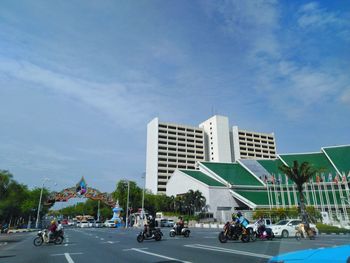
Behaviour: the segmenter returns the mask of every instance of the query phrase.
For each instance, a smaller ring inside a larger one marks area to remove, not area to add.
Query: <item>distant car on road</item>
[[[115,227],[115,225],[114,220],[107,220],[104,222],[104,226],[106,227],[110,227],[111,228]]]
[[[95,221],[94,226],[95,228],[99,228],[103,227],[103,223],[100,221]]]
[[[301,263],[299,262],[308,263],[331,262],[339,262],[350,263],[350,245],[346,245],[344,246],[339,246],[335,247],[325,248],[310,249],[287,253],[276,256],[270,259],[268,263]]]
[[[285,220],[282,220],[277,223],[278,224],[272,225],[270,226],[275,236],[278,237],[286,238],[292,236],[290,237],[294,237],[296,233],[296,228],[301,222],[302,224],[302,220],[298,219],[289,219]],[[318,234],[318,230],[316,226],[316,225],[310,223],[310,227],[315,229],[316,233],[317,236]]]
[[[80,225],[81,228],[88,228],[89,226],[89,222],[87,221],[82,221]]]
[[[160,227],[173,227],[174,225],[174,221],[172,220],[165,219],[161,219],[160,222]]]

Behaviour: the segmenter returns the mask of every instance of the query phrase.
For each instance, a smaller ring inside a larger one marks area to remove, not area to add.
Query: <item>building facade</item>
[[[196,169],[196,162],[204,161],[229,163],[242,159],[267,159],[276,158],[276,148],[274,134],[269,134],[239,130],[237,126],[233,126],[230,131],[229,120],[226,116],[216,115],[201,123],[199,127],[170,123],[160,122],[158,118],[154,118],[147,126],[146,180],[146,188],[150,190],[154,193],[165,193],[166,189],[166,185],[176,168],[181,169]]]
[[[176,170],[167,185],[167,195],[183,194],[189,189],[201,191],[207,200],[207,207],[219,221],[225,221],[230,213],[235,210],[246,210],[299,207],[299,196],[295,184],[278,168],[283,164],[292,167],[294,161],[310,163],[314,167],[321,171],[305,184],[304,193],[306,206],[312,206],[319,210],[322,214],[326,213],[332,224],[346,225],[350,223],[350,145],[343,146],[329,147],[322,148],[320,152],[289,154],[279,154],[276,159],[240,160],[230,163],[199,162],[197,171],[189,170]],[[212,197],[215,190],[216,198]],[[226,196],[229,191],[230,195]]]
[[[172,174],[176,168],[181,169],[195,169],[198,161],[205,161],[204,144],[204,132],[202,128],[163,122],[159,122],[159,118],[154,118],[147,126],[147,145],[146,168],[146,188],[150,190],[154,193],[165,194],[166,190],[166,185]]]
[[[276,145],[274,133],[265,133],[255,132],[243,130],[239,130],[237,126],[233,126],[232,131],[232,135],[234,143],[232,160],[236,161],[240,159],[275,159],[277,155],[276,149]]]

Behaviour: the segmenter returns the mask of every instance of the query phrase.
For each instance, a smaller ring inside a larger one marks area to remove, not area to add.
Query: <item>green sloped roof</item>
[[[279,174],[283,175],[281,176],[282,182],[280,183],[285,184],[286,184],[286,176],[284,175],[281,174],[283,174],[279,169],[279,167],[284,163],[279,159],[271,159],[267,160],[257,160],[257,161],[260,165],[264,167],[265,170],[269,172],[270,175],[273,175],[277,178],[275,179],[279,179]],[[288,184],[293,184],[293,183],[289,178],[288,180]]]
[[[240,165],[241,164],[235,163],[220,163],[206,162],[202,162],[202,164],[219,176],[228,182],[233,185],[243,185],[258,186],[262,186],[263,184],[255,177]]]
[[[337,168],[341,173],[345,172],[347,174],[350,170],[350,145],[348,146],[333,147],[327,148],[328,147],[324,148],[323,149]]]
[[[320,152],[321,153],[314,153],[294,154],[290,154],[280,155],[280,159],[281,157],[288,165],[289,166],[293,166],[293,162],[294,160],[298,161],[299,165],[303,162],[308,162],[316,168],[319,169],[323,168],[323,173],[329,173],[336,174],[336,171],[330,162],[324,154]]]
[[[269,203],[267,191],[257,191],[239,190],[235,190],[236,193],[252,202],[257,205],[269,205]]]
[[[179,170],[182,172],[200,181],[209,186],[225,186],[225,185],[215,180],[203,173],[199,171],[189,170]]]

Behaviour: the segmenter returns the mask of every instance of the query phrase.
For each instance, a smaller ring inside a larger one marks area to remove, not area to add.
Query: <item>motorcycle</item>
[[[260,227],[258,225],[254,225],[254,228],[250,228],[250,237],[252,241],[254,241],[259,238],[261,240],[273,240],[274,236],[275,237],[273,232],[271,228],[262,227],[258,228]]]
[[[177,235],[182,235],[187,238],[188,236],[189,238],[190,232],[190,231],[188,227],[183,227],[180,233],[177,225],[176,223],[173,228],[173,229],[170,230],[169,236],[171,237],[175,237]]]
[[[227,222],[224,226],[223,231],[220,232],[218,238],[221,243],[225,243],[229,240],[240,240],[245,243],[250,241],[250,231],[241,226],[241,224],[237,223],[235,225],[231,225],[230,222]]]
[[[64,234],[63,230],[58,230],[60,231],[56,231],[51,237],[48,243],[52,243],[56,245],[62,244],[64,239]],[[41,246],[44,242],[44,234],[48,239],[48,230],[40,230],[42,231],[38,231],[37,236],[33,241],[34,246]]]
[[[315,229],[311,227],[307,228],[306,228],[304,224],[299,224],[299,225],[295,227],[296,232],[295,237],[298,241],[302,238],[307,238],[307,236],[310,240],[314,240],[316,235],[316,233]],[[305,232],[306,236],[304,234]]]
[[[146,230],[145,229],[140,232],[137,237],[137,241],[140,243],[144,241],[145,240],[150,240],[155,239],[156,241],[160,241],[162,238],[163,234],[159,228],[155,228],[155,229],[150,230],[150,235],[148,235]]]

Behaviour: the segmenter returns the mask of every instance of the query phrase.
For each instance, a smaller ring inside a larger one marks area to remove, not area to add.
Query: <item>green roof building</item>
[[[202,162],[198,162],[198,170],[176,170],[167,184],[167,195],[173,195],[182,194],[191,189],[201,191],[206,198],[209,210],[220,221],[226,221],[234,210],[253,210],[259,208],[267,209],[285,207],[294,207],[299,205],[297,190],[293,182],[278,169],[283,164],[291,166],[296,159],[299,163],[308,162],[316,168],[322,169],[321,173],[316,175],[314,179],[306,184],[304,193],[307,206],[313,206],[323,212],[333,213],[339,221],[349,222],[349,216],[346,211],[350,206],[350,144],[345,146],[327,147],[322,148],[320,152],[289,154],[281,154],[275,159],[239,160],[234,163]]]

